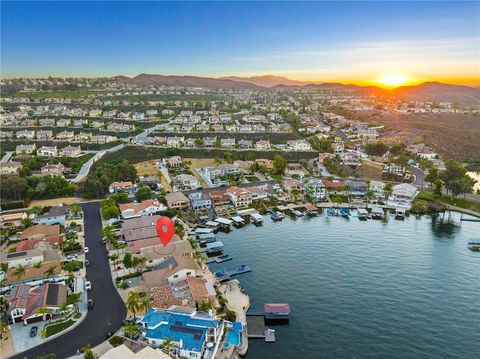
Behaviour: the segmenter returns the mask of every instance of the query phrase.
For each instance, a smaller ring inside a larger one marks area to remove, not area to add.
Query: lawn
[[[246,179],[250,182],[255,182],[259,181],[259,178],[255,176],[245,176]]]
[[[461,198],[453,198],[452,200],[450,196],[442,195],[440,196],[436,195],[432,192],[421,191],[417,196],[416,199],[429,201],[432,202],[437,201],[462,208],[467,209],[473,210],[479,212],[480,212],[480,202],[470,200]]]
[[[162,175],[160,171],[155,164],[155,163],[161,161],[158,159],[154,159],[156,160],[151,160],[137,163],[133,164],[136,169],[139,176],[144,175],[157,175],[159,178],[162,185],[166,191],[171,191],[171,187],[166,180]]]
[[[330,195],[329,197],[331,202],[336,203],[348,203],[348,197],[343,195]]]
[[[187,158],[183,159],[186,161],[190,161],[191,163],[190,167],[192,170],[193,171],[194,169],[208,167],[216,166],[216,165],[213,158]]]
[[[55,324],[47,326],[46,327],[46,337],[48,337],[58,333],[66,329],[75,323],[75,321],[71,319],[69,319],[69,320]]]

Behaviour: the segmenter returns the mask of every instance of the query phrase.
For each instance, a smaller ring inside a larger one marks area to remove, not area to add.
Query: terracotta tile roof
[[[229,193],[231,193],[237,196],[242,195],[247,195],[251,193],[247,190],[243,188],[235,187],[231,187],[227,189],[228,194]]]
[[[150,297],[152,301],[153,306],[156,308],[167,308],[173,305],[182,305],[182,298],[175,298],[172,289],[166,281],[165,285],[152,289],[150,293]]]
[[[44,274],[47,269],[51,266],[55,266],[55,274],[61,274],[61,264],[60,260],[55,260],[57,261],[52,261],[44,263],[40,268],[30,267],[26,267],[25,275],[19,279],[14,274],[16,269],[14,268],[9,269],[7,277],[5,283],[7,284],[14,283],[20,281],[27,281],[31,280],[44,278]]]
[[[196,302],[204,300],[213,300],[215,296],[207,290],[207,281],[205,278],[201,278],[192,276],[187,276],[187,282],[191,292],[192,299]]]
[[[25,239],[43,237],[60,234],[60,225],[49,225],[37,224],[22,231],[19,238],[21,239]]]
[[[57,235],[45,237],[20,241],[16,246],[16,251],[18,252],[33,249],[37,244],[38,243],[43,242],[47,242],[51,245],[54,246],[61,243],[64,239],[64,234],[61,234]]]

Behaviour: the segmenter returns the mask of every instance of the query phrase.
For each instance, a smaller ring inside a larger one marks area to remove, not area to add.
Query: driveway
[[[76,327],[67,333],[29,350],[15,356],[14,358],[35,358],[42,354],[55,353],[57,358],[66,358],[75,354],[82,347],[89,344],[93,347],[105,341],[107,332],[117,332],[126,316],[125,306],[113,284],[105,247],[101,242],[101,221],[98,202],[82,204],[84,215],[85,241],[90,250],[87,256],[91,263],[87,270],[87,278],[92,282],[92,289],[87,295],[94,300],[94,309],[89,311],[85,319]]]

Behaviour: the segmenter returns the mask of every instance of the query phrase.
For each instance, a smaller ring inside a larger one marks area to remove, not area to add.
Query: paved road
[[[6,154],[1,158],[0,163],[4,163],[9,161],[12,156],[14,152],[9,151],[4,153]]]
[[[75,354],[77,350],[88,344],[93,347],[105,341],[107,332],[117,332],[126,316],[125,306],[113,284],[105,247],[101,242],[101,222],[99,210],[99,202],[83,204],[85,227],[85,241],[90,250],[86,257],[91,261],[91,266],[87,268],[87,278],[92,282],[92,289],[89,293],[89,298],[93,298],[94,304],[94,309],[89,311],[85,319],[75,328],[63,335],[18,355],[13,358],[35,358],[44,353],[55,353],[57,358],[66,358]]]
[[[412,171],[415,176],[415,182],[412,184],[418,187],[426,186],[428,184],[424,182],[425,173],[420,168],[413,166],[409,166],[412,170]]]

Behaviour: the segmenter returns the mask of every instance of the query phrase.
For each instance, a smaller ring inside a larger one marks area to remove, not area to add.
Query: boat
[[[305,215],[300,211],[293,209],[292,208],[291,213],[296,217],[301,217]]]
[[[380,207],[373,207],[371,211],[371,218],[374,219],[383,219],[385,215],[384,210]]]
[[[259,226],[263,225],[263,217],[258,213],[251,213],[250,215],[251,221],[255,224],[253,225]]]
[[[476,240],[474,241],[468,242],[468,248],[473,251],[480,251],[480,240]]]
[[[351,214],[349,209],[347,208],[341,208],[340,211],[340,215],[345,218],[351,217],[350,216]]]
[[[328,208],[327,211],[327,215],[330,216],[338,216],[338,212],[333,208]]]
[[[368,220],[368,218],[369,214],[367,210],[362,208],[359,208],[357,211],[357,215],[359,219],[364,221]]]
[[[271,219],[276,222],[278,221],[282,221],[285,217],[285,215],[283,213],[279,212],[273,211],[271,215]]]

